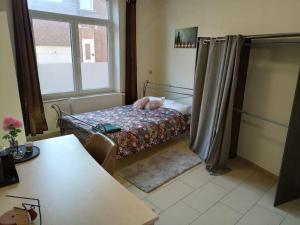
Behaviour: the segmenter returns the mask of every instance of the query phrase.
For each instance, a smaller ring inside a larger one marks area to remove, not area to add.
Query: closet
[[[263,165],[268,168],[275,167],[270,163],[281,165],[281,170],[279,167],[271,172],[279,174],[278,185],[274,205],[278,205],[294,199],[300,197],[300,152],[297,147],[300,146],[300,138],[297,138],[297,133],[300,134],[300,84],[296,85],[299,75],[300,58],[297,59],[298,53],[297,51],[300,50],[299,33],[292,33],[288,34],[281,34],[261,35],[245,36],[246,40],[241,53],[241,60],[239,70],[239,80],[235,99],[232,129],[232,139],[230,156],[235,157],[239,148],[239,155],[247,154],[251,159],[251,154],[260,157],[262,163],[271,165]],[[264,63],[270,63],[270,67],[275,67],[274,71],[265,71],[268,65],[264,65]],[[257,60],[253,65],[253,54],[258,55],[262,60]],[[289,48],[292,53],[294,61],[289,62]],[[283,52],[281,58],[276,54],[276,49]],[[284,71],[292,66],[288,64],[293,64],[293,71]],[[264,61],[263,58],[270,58],[273,62]],[[268,74],[275,76],[275,79],[269,79]],[[286,75],[291,76],[291,73],[293,77],[282,77]],[[260,156],[260,151],[265,151]],[[283,158],[282,155],[282,149],[284,149]],[[273,72],[277,69],[277,74]]]

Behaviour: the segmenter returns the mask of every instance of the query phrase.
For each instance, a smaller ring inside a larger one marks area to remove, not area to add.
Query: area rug
[[[143,191],[148,193],[162,185],[171,179],[179,175],[197,165],[202,161],[196,154],[189,150],[176,147],[176,148],[164,151],[165,152],[158,153],[148,158],[135,163],[119,171],[119,175]]]

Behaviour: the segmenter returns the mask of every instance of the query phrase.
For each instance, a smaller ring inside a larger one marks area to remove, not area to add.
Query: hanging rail
[[[243,45],[250,46],[262,46],[277,45],[293,45],[300,44],[300,41],[276,41],[272,42],[258,42],[246,43]]]
[[[290,127],[289,126],[280,122],[270,119],[260,116],[254,114],[249,112],[234,108],[234,112],[235,111],[242,114],[258,119],[264,121],[280,126],[286,128]]]
[[[250,40],[267,39],[285,38],[287,38],[300,37],[300,33],[278,33],[274,34],[270,34],[252,35],[244,35],[243,37],[246,39]],[[203,43],[207,43],[211,41],[211,38],[209,37],[198,37],[197,41],[199,42],[202,41]],[[217,38],[213,38],[217,41],[223,41],[227,40],[223,37],[215,37]]]

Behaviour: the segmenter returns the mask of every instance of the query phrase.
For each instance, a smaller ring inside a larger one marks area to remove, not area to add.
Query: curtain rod
[[[276,121],[275,120],[266,118],[252,113],[245,111],[235,108],[233,110],[237,112],[251,117],[264,121],[271,123],[275,125],[282,126],[280,127],[288,128],[289,126],[280,122]]]
[[[261,39],[268,38],[266,39],[271,38],[277,38],[294,37],[300,37],[300,33],[277,33],[273,34],[269,34],[253,35],[244,36],[244,38],[249,39]]]
[[[252,35],[247,35],[243,36],[244,38],[249,40],[266,39],[283,38],[289,38],[296,37],[300,37],[300,33],[277,33],[275,34],[270,34]],[[210,37],[198,37],[197,41],[200,42],[201,40],[205,43],[207,43],[211,41]],[[223,37],[215,37],[216,41],[222,41],[227,40]]]
[[[246,43],[243,45],[248,46],[259,46],[264,45],[268,46],[269,45],[273,45],[275,44],[280,45],[285,44],[283,45],[292,44],[290,45],[300,44],[300,41],[281,41],[275,42],[276,41],[272,42],[258,42]]]

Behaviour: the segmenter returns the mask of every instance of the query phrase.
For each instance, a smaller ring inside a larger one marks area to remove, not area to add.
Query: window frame
[[[60,22],[66,22],[70,24],[70,37],[71,41],[72,61],[74,87],[74,91],[69,92],[65,92],[46,94],[42,94],[43,100],[51,100],[82,96],[99,94],[113,92],[114,88],[113,63],[113,45],[112,47],[113,39],[112,27],[111,14],[111,1],[107,0],[107,19],[103,19],[88,17],[72,15],[49,12],[29,9],[31,24],[34,19],[46,20]],[[80,49],[79,30],[78,28],[79,24],[84,24],[101,26],[105,26],[107,31],[107,39],[108,47],[107,45],[108,57],[108,64],[109,84],[109,88],[104,88],[85,90],[82,89],[81,62],[80,53]],[[33,25],[32,27],[32,31],[34,34]]]

